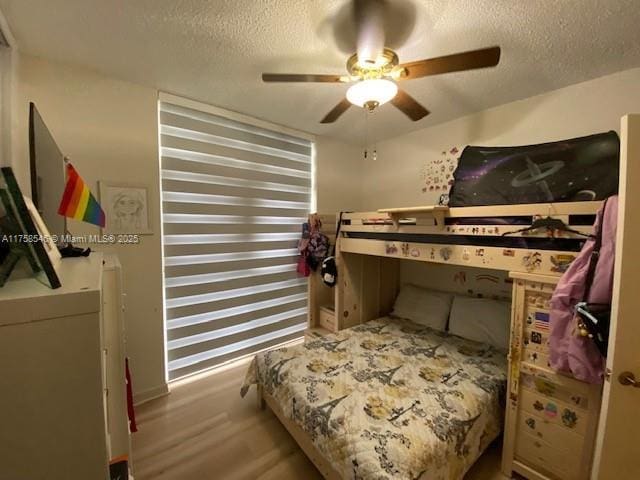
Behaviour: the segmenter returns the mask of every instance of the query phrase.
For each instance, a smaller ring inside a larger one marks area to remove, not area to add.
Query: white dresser
[[[111,458],[130,454],[130,445],[125,392],[124,358],[125,354],[121,270],[117,258],[94,252],[87,258],[63,259],[59,273],[63,287],[52,290],[33,279],[10,280],[0,291],[0,480],[99,480],[109,478],[108,463]]]

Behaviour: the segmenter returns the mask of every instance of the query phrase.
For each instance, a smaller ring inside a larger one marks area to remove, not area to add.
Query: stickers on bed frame
[[[570,265],[577,256],[574,254],[559,254],[557,255],[551,255],[550,260],[553,265],[551,271],[559,273],[564,273],[568,269]]]
[[[376,252],[376,248],[368,247],[344,247],[352,239],[347,238],[343,240],[343,251],[353,253],[362,253],[370,255],[380,255],[446,264],[453,264],[463,266],[487,268],[509,271],[518,271],[558,276],[565,273],[577,255],[572,252],[565,253],[556,251],[530,250],[522,249],[450,244],[438,245],[423,243],[391,241],[366,240],[372,242],[383,245],[383,251]],[[360,242],[359,238],[352,241]]]
[[[395,244],[394,242],[385,242],[385,253],[388,255],[394,255],[398,253],[398,249]]]
[[[529,251],[523,258],[522,263],[525,268],[527,272],[531,273],[537,270],[540,270],[542,263],[542,256],[540,252],[534,251]]]

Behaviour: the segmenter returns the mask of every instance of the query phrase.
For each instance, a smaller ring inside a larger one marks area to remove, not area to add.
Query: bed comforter
[[[384,317],[298,346],[269,351],[256,356],[249,367],[241,393],[245,395],[250,385],[259,383],[280,405],[284,415],[301,426],[322,454],[345,479],[461,479],[485,448],[501,432],[504,413],[503,403],[506,386],[506,353],[493,347],[435,331],[408,321]]]

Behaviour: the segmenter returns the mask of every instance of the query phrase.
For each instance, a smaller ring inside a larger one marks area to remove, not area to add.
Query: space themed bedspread
[[[432,330],[406,320],[382,318],[297,346],[269,351],[256,356],[248,370],[242,391],[245,395],[250,385],[257,383],[278,403],[283,414],[302,428],[316,447],[344,479],[413,479],[446,480],[461,479],[485,448],[501,431],[504,412],[502,407],[506,385],[506,353],[490,346]]]
[[[449,197],[449,207],[472,206],[602,200],[617,193],[619,170],[619,138],[615,131],[555,142],[535,145],[509,147],[491,147],[467,146],[463,151],[454,174],[454,181]]]

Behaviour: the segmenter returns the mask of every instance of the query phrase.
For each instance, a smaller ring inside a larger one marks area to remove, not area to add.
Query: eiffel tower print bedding
[[[249,367],[242,390],[244,396],[251,384],[261,384],[266,392],[278,403],[284,415],[302,428],[316,447],[345,479],[461,479],[474,462],[502,430],[506,381],[506,353],[494,347],[433,330],[406,320],[384,317],[304,344],[258,354]]]

